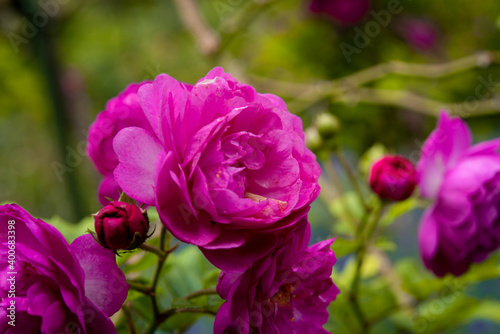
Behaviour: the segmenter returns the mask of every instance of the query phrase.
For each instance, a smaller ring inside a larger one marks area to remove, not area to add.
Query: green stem
[[[184,297],[187,300],[196,298],[202,296],[209,295],[213,295],[217,294],[217,293],[216,289],[202,289],[189,294]]]
[[[233,16],[233,18],[229,19],[229,25],[224,25],[218,29],[221,33],[221,42],[217,52],[214,53],[212,58],[215,60],[219,59],[221,55],[230,45],[236,37],[247,29],[258,17],[262,13],[273,5],[273,1],[269,1],[262,3],[258,3],[254,1],[250,1],[247,5],[241,12]]]
[[[364,209],[367,210],[369,209],[368,205],[367,205],[362,191],[356,176],[342,150],[338,149],[336,152],[336,154],[338,158],[340,164],[344,170],[354,190],[357,194],[360,202]]]
[[[135,282],[129,281],[126,282],[129,284],[130,289],[140,292],[146,295],[151,296],[152,294],[152,290],[150,289],[151,288]]]
[[[159,240],[159,248],[148,245],[147,246],[152,248],[157,255],[159,256],[157,262],[150,289],[152,293],[150,296],[152,304],[153,312],[153,319],[146,333],[153,334],[158,326],[162,322],[157,299],[156,296],[156,290],[160,275],[162,267],[168,256],[171,253],[179,247],[179,243],[170,248],[172,237],[162,225]]]
[[[154,246],[147,244],[146,245],[145,243],[140,246],[141,249],[154,254],[156,255],[160,258],[165,258],[167,254],[166,253],[166,252]]]
[[[166,310],[160,314],[159,323],[161,323],[168,319],[170,317],[176,314],[181,313],[200,313],[207,314],[216,315],[216,312],[213,311],[205,308],[171,308]]]
[[[129,310],[128,307],[129,307],[129,303],[125,303],[127,304],[122,305],[122,309],[125,316],[126,321],[129,331],[130,334],[136,334],[137,332],[134,326],[133,320]]]
[[[361,277],[363,264],[367,251],[368,244],[380,219],[383,207],[383,205],[378,205],[373,214],[373,219],[370,223],[360,224],[360,228],[356,235],[361,239],[361,245],[357,253],[355,274],[351,285],[349,297],[359,321],[362,329],[362,333],[366,333],[370,326],[370,325],[362,311],[360,305],[358,298],[359,290],[359,285]],[[365,216],[371,216],[369,211],[371,210],[368,206],[365,212]]]
[[[329,158],[324,164],[327,178],[329,182],[328,182],[327,186],[332,186],[335,191],[335,196],[339,198],[337,199],[342,202],[342,209],[344,214],[351,224],[351,225],[356,226],[356,220],[354,215],[345,196],[342,196],[345,194],[345,190],[341,183],[341,179],[336,167]],[[326,204],[331,205],[331,201],[335,199],[332,199]]]

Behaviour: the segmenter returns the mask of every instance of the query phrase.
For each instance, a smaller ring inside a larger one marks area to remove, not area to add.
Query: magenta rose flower
[[[128,289],[124,274],[117,266],[114,254],[96,243],[90,235],[80,236],[70,246],[58,230],[39,219],[35,219],[16,204],[0,205],[0,250],[2,261],[0,265],[0,333],[39,333],[43,334],[64,333],[117,333],[109,317],[119,310],[127,295]]]
[[[396,201],[401,201],[411,196],[417,184],[417,173],[412,163],[406,158],[402,156],[392,155],[387,155],[376,161],[372,166],[370,171],[369,180],[370,186],[375,193],[382,199]]]
[[[312,0],[310,4],[310,10],[314,13],[324,13],[342,24],[353,24],[361,20],[367,13],[370,8],[370,0]]]
[[[456,275],[464,274],[473,262],[481,262],[493,251],[500,247],[500,138],[473,145],[470,132],[467,126],[461,119],[449,117],[446,112],[441,112],[436,128],[425,142],[417,169],[420,174],[420,187],[422,196],[431,199],[433,203],[424,214],[419,231],[419,243],[421,256],[426,267],[440,277],[448,273]]]
[[[273,248],[274,235],[297,222],[297,215],[302,214],[319,193],[318,178],[321,171],[314,155],[305,147],[301,119],[288,111],[282,99],[270,94],[259,94],[250,86],[239,83],[220,68],[214,68],[189,91],[176,80],[164,74],[158,76],[153,83],[143,85],[138,92],[140,103],[154,132],[136,126],[122,129],[114,139],[114,148],[120,162],[113,175],[122,189],[137,201],[156,206],[162,221],[173,235],[182,241],[200,246],[209,260],[221,269],[233,270],[244,268]],[[231,260],[226,253],[239,254],[238,261]],[[233,248],[232,252],[219,251]]]
[[[305,216],[301,220],[302,226],[296,233],[290,234],[278,244],[271,254],[253,263],[246,271],[238,273],[222,272],[217,287],[217,291],[222,298],[227,300],[222,305],[217,313],[214,326],[214,334],[281,333],[295,333],[308,334],[329,333],[321,327],[328,319],[327,306],[335,299],[339,292],[331,278],[332,268],[336,261],[335,255],[330,249],[333,239],[324,241],[307,248],[307,244],[310,238],[309,225]]]
[[[90,127],[87,140],[87,153],[96,168],[104,177],[100,184],[98,192],[99,200],[102,205],[107,205],[109,202],[108,198],[115,200],[119,199],[121,189],[114,179],[113,172],[118,164],[118,159],[113,148],[113,140],[116,134],[123,128],[133,126],[142,128],[151,131],[150,126],[143,112],[138,99],[137,92],[140,87],[148,82],[130,84],[124,91],[107,103],[105,110],[98,114],[97,118]]]

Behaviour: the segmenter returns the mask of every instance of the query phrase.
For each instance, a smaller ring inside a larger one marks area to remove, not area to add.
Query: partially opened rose
[[[221,269],[244,268],[257,258],[270,251],[273,246],[273,235],[297,222],[295,213],[306,210],[319,193],[318,178],[321,171],[314,155],[305,147],[301,119],[287,111],[285,103],[274,95],[257,93],[252,87],[238,82],[220,68],[214,68],[190,90],[176,80],[164,74],[158,76],[153,83],[144,85],[138,90],[139,101],[153,131],[137,127],[121,129],[114,140],[114,148],[120,162],[113,175],[122,189],[135,200],[151,205],[156,205],[163,223],[179,240],[200,246],[209,260]],[[240,249],[238,261],[229,260],[226,253],[220,254],[219,249]]]
[[[267,256],[255,262],[246,271],[238,273],[222,272],[218,280],[217,290],[221,297],[227,300],[220,308],[216,316],[214,327],[214,334],[288,333],[315,334],[325,334],[329,333],[321,327],[328,319],[327,307],[335,299],[339,292],[331,278],[332,268],[336,261],[334,252],[330,249],[333,239],[324,241],[307,248],[310,237],[309,228],[305,215],[299,222],[303,225],[298,228],[297,233],[290,234],[279,242],[274,250]]]
[[[432,200],[433,204],[425,213],[420,226],[419,235],[420,252],[426,267],[440,277],[448,273],[460,275],[467,271],[471,263],[483,261],[490,253],[500,247],[500,138],[473,145],[470,132],[466,124],[458,118],[450,118],[444,111],[439,118],[438,125],[426,141],[422,149],[422,155],[417,167],[420,177],[420,188],[423,196]]]
[[[0,333],[39,333],[43,334],[64,333],[86,333],[90,334],[117,333],[109,317],[118,311],[127,297],[128,287],[124,274],[117,266],[114,254],[96,243],[90,234],[77,238],[70,246],[58,230],[39,219],[35,219],[16,204],[0,206],[0,253],[2,260],[0,264]]]

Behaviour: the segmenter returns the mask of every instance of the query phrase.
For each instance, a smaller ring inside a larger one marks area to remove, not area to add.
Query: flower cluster
[[[232,273],[222,272],[219,278],[217,289],[221,297],[227,300],[218,311],[214,327],[214,334],[235,333],[247,334],[252,333],[302,333],[306,334],[329,333],[321,327],[328,319],[327,306],[335,299],[339,291],[330,278],[332,269],[336,259],[334,254],[330,249],[333,239],[324,241],[307,248],[309,240],[309,226],[306,217],[302,217],[299,232],[287,235],[268,256],[257,261],[245,271],[240,273]]]
[[[250,330],[275,326],[283,329],[305,327],[309,315],[319,319],[318,326],[326,322],[326,307],[339,293],[330,277],[335,258],[330,248],[331,241],[307,248],[310,236],[307,215],[310,203],[318,197],[320,168],[314,155],[305,146],[301,119],[287,111],[285,103],[274,95],[257,93],[253,87],[240,83],[221,68],[215,68],[193,86],[186,85],[165,74],[159,75],[154,81],[130,86],[126,91],[110,102],[91,127],[88,152],[100,172],[136,201],[156,207],[162,222],[175,237],[182,241],[198,246],[209,261],[222,270],[219,285],[220,293],[227,301],[217,316],[217,333],[231,330],[233,322],[243,319],[244,327],[236,333],[246,333]],[[109,117],[117,117],[116,106],[126,109],[125,114],[131,116],[103,136],[93,136],[105,127]],[[276,308],[276,312],[261,313],[261,323],[249,322],[248,315],[254,312],[254,303]],[[237,294],[229,291],[234,283],[249,303],[243,304]]]
[[[409,159],[399,156],[386,156],[374,163],[371,170],[369,182],[373,190],[380,198],[398,201],[409,197],[418,184],[422,197],[429,199],[433,202],[423,215],[418,234],[419,249],[424,265],[438,276],[443,276],[449,273],[458,276],[466,272],[472,263],[484,261],[490,253],[500,248],[500,214],[498,209],[500,205],[500,138],[473,145],[470,131],[465,123],[459,118],[452,118],[445,112],[441,112],[436,128],[423,145],[420,159],[415,170]]]
[[[39,219],[35,219],[19,206],[14,204],[0,206],[0,249],[4,259],[11,255],[8,263],[2,263],[0,270],[1,281],[0,286],[0,333],[86,333],[90,334],[107,333],[117,333],[115,328],[109,317],[119,310],[127,296],[128,288],[123,272],[117,267],[114,254],[97,244],[89,234],[77,238],[70,246],[58,230]]]

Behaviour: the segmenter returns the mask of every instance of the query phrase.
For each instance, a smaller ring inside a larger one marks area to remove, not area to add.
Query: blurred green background
[[[318,156],[325,161],[332,159],[327,152],[334,145],[341,145],[353,165],[373,144],[380,143],[388,150],[413,156],[434,126],[439,106],[453,106],[465,110],[476,141],[500,136],[498,84],[500,80],[500,66],[493,65],[500,59],[477,56],[472,66],[459,65],[451,75],[437,76],[438,70],[416,76],[386,75],[362,85],[371,92],[384,92],[384,98],[374,98],[338,79],[394,59],[412,63],[444,64],[488,50],[497,50],[500,46],[500,2],[495,0],[373,1],[361,20],[348,24],[330,17],[327,13],[312,13],[309,0],[200,0],[196,1],[124,0],[59,0],[23,1],[0,0],[0,202],[15,201],[35,216],[46,217],[59,216],[74,223],[100,209],[95,192],[100,178],[85,155],[86,131],[98,112],[129,83],[152,79],[159,73],[166,73],[181,81],[193,83],[215,66],[221,66],[241,81],[253,84],[260,92],[280,95],[287,101],[290,111],[301,116],[305,127],[316,126],[316,116],[327,111],[339,120],[342,128],[333,142],[325,141],[317,147]],[[419,217],[407,218],[408,229],[396,224],[393,233],[399,244],[406,244],[401,254],[416,254],[415,232]],[[317,239],[332,234],[332,220],[325,205],[319,200],[313,207],[311,217]],[[334,79],[342,90],[334,95],[314,93],[314,84]],[[393,6],[395,1],[398,9],[383,26],[376,17]],[[477,324],[462,333],[487,333],[486,324]],[[313,93],[299,96],[294,92],[311,86]],[[498,295],[499,281],[494,281],[488,288]],[[414,96],[427,99],[421,106]],[[361,41],[359,32],[368,36],[368,40]],[[188,5],[193,3],[197,4],[195,13]]]

